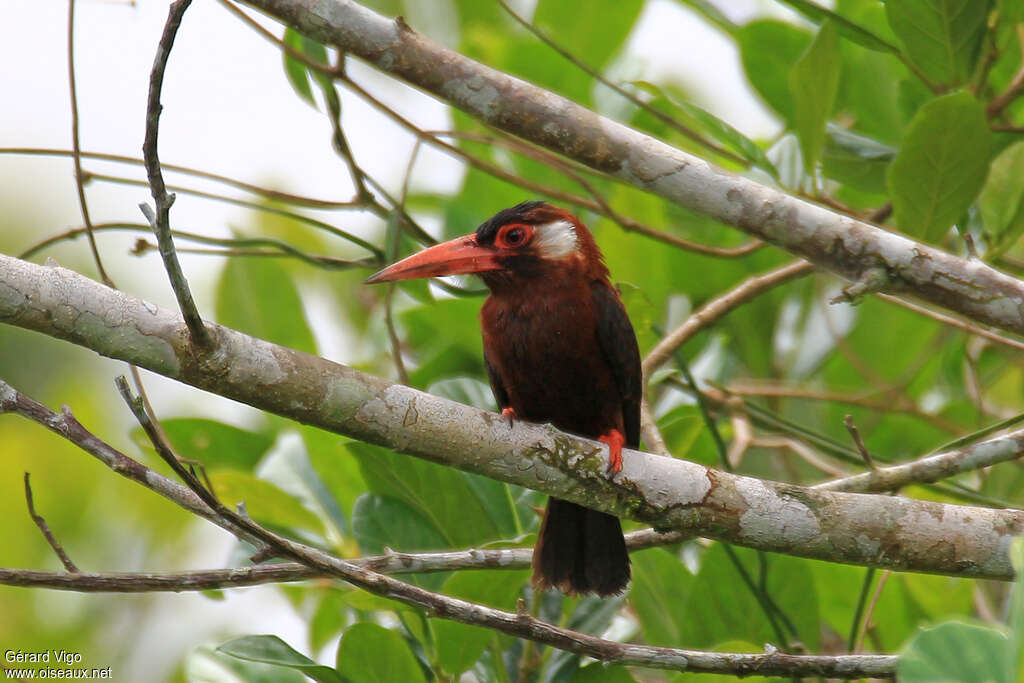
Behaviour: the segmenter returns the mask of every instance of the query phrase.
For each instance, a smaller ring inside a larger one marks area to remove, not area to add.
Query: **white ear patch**
[[[537,225],[535,229],[534,245],[542,258],[555,260],[563,258],[574,252],[578,245],[578,238],[574,226],[566,221],[557,221],[549,223]]]

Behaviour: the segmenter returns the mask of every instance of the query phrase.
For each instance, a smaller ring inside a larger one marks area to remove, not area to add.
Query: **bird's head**
[[[555,276],[564,277],[573,275],[599,277],[608,275],[602,257],[591,234],[576,217],[565,210],[540,201],[530,201],[503,210],[479,226],[475,232],[431,247],[406,258],[372,275],[366,282],[373,283],[460,274],[479,274],[492,291],[510,287],[521,287],[533,281],[543,281]]]

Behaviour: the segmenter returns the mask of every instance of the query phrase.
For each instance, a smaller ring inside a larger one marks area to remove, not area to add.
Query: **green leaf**
[[[1007,675],[1010,644],[1005,634],[991,627],[959,622],[948,622],[933,628],[920,630],[905,647],[899,659],[897,678],[903,683],[1013,683],[1013,678]]]
[[[632,557],[633,585],[629,594],[629,599],[640,620],[646,643],[670,647],[695,646],[695,643],[686,642],[687,623],[692,617],[685,608],[688,604],[695,578],[678,559],[664,549],[655,548],[634,553]]]
[[[574,676],[570,679],[571,683],[636,683],[636,680],[625,666],[617,665],[610,666],[600,662],[596,662],[578,670]]]
[[[441,380],[433,383],[427,388],[427,392],[454,401],[470,405],[485,410],[494,411],[496,407],[494,398],[490,387],[480,380],[469,377],[455,377]]]
[[[972,73],[986,28],[986,20],[990,6],[990,0],[887,0],[885,7],[890,26],[902,42],[909,58],[931,82],[952,86],[965,83]]]
[[[351,441],[345,446],[358,460],[364,478],[371,491],[403,502],[434,526],[446,541],[438,547],[469,547],[516,535],[515,514],[512,498],[504,484],[481,481],[479,475],[463,473],[448,467],[391,452],[386,449]]]
[[[535,23],[556,40],[578,59],[592,68],[600,70],[623,45],[637,19],[644,4],[643,0],[623,0],[602,4],[601,11],[581,12],[579,6],[562,0],[540,0],[536,7],[533,19]],[[562,61],[561,68],[574,69],[571,65]]]
[[[380,554],[387,548],[401,551],[436,550],[446,547],[445,540],[436,527],[415,510],[400,500],[376,494],[363,494],[356,502],[352,516],[353,533],[363,552],[369,554]]]
[[[344,437],[311,427],[301,427],[301,433],[309,461],[326,489],[336,502],[339,509],[346,515],[352,510],[357,498],[368,490],[362,476],[357,461],[343,445]]]
[[[825,176],[866,192],[884,192],[886,188],[886,173],[890,163],[896,155],[898,150],[868,137],[856,134],[830,123],[826,129],[826,139],[822,157],[822,165]]]
[[[729,124],[703,109],[669,93],[668,89],[646,81],[633,81],[629,84],[652,94],[655,98],[649,104],[659,109],[668,109],[667,113],[675,115],[692,128],[697,128],[745,159],[751,164],[760,168],[773,176],[778,175],[774,165],[769,161],[764,152],[758,145]]]
[[[312,617],[309,621],[309,642],[311,651],[316,652],[320,650],[332,639],[341,632],[347,621],[348,615],[345,609],[347,603],[345,599],[346,591],[333,586],[329,586],[323,589],[321,598]]]
[[[441,590],[444,594],[507,611],[515,611],[516,599],[528,578],[528,572],[524,570],[510,571],[490,570],[486,571],[463,571],[455,573],[444,585]],[[494,632],[485,628],[467,625],[447,620],[434,620],[433,625],[438,658],[445,671],[456,676],[470,667],[478,660],[495,637]]]
[[[306,320],[302,301],[289,273],[271,259],[245,258],[232,258],[227,261],[217,287],[216,310],[218,322],[256,337],[295,349],[316,354],[316,347],[312,333]]]
[[[251,635],[231,640],[219,646],[216,651],[241,659],[273,665],[301,672],[318,683],[342,683],[342,679],[336,670],[319,664],[295,650],[277,636],[269,635]]]
[[[312,93],[307,67],[299,60],[291,56],[288,52],[282,50],[285,72],[289,82],[300,97],[312,106],[316,106]],[[287,45],[297,50],[301,50],[303,38],[298,32],[290,28],[286,28],[283,41]]]
[[[925,104],[912,121],[902,148],[889,168],[887,181],[897,219],[903,232],[935,242],[954,224],[973,202],[984,182],[988,167],[992,136],[987,124],[983,105],[965,91],[944,96]]]
[[[871,31],[844,17],[839,14],[808,0],[779,0],[784,4],[788,5],[814,23],[819,24],[829,21],[834,23],[843,37],[868,49],[895,54],[899,54],[899,48]]]
[[[838,91],[840,71],[840,59],[838,35],[835,23],[827,20],[821,27],[812,44],[796,63],[790,73],[790,88],[793,94],[794,114],[793,122],[800,140],[805,170],[809,172],[815,168],[825,142],[825,127],[834,107]]]
[[[730,36],[734,36],[738,30],[738,26],[713,3],[709,0],[677,0],[682,4],[686,5],[699,14],[709,23]]]
[[[693,583],[686,609],[685,634],[688,646],[709,647],[724,641],[737,639],[755,643],[777,643],[778,639],[756,597],[744,583],[722,544],[715,544],[705,555],[696,578]],[[805,561],[784,555],[764,554],[767,579],[764,583],[766,594],[789,619],[802,642],[812,651],[817,650],[819,637],[819,609],[810,568]],[[759,562],[756,552],[740,548],[732,548],[734,552],[756,585],[760,585]]]
[[[216,421],[199,418],[171,418],[162,421],[161,424],[176,452],[184,458],[198,460],[207,468],[227,468],[251,471],[273,444],[273,435],[249,431]],[[143,431],[139,428],[133,431],[133,441],[147,447],[151,447]]]
[[[187,655],[183,669],[184,680],[199,683],[292,683],[306,683],[309,679],[299,671],[261,662],[240,659],[206,646],[200,646]]]
[[[789,83],[790,71],[814,39],[808,32],[785,22],[774,20],[758,20],[745,25],[739,30],[738,39],[744,71],[751,84],[765,102],[789,122],[794,118],[794,105]]]
[[[358,623],[348,628],[340,642],[337,659],[337,667],[343,676],[353,683],[410,683],[425,682],[424,674],[406,643],[398,633],[373,623]]]
[[[228,507],[232,507],[241,502],[245,503],[247,513],[253,519],[275,527],[300,530],[312,533],[319,537],[324,536],[324,527],[320,519],[297,499],[271,483],[256,477],[248,473],[235,470],[220,470],[208,474],[218,498]]]
[[[1011,145],[1002,151],[992,162],[986,182],[980,196],[979,204],[984,225],[991,238],[994,251],[990,250],[988,258],[998,255],[1011,246],[1024,231],[1024,159],[1024,140]]]

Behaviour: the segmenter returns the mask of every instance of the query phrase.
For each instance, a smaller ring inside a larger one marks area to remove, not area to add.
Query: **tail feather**
[[[533,584],[538,589],[554,588],[571,595],[594,593],[603,596],[618,594],[625,590],[630,578],[630,564],[619,520],[614,516],[554,498],[549,498],[533,558]]]

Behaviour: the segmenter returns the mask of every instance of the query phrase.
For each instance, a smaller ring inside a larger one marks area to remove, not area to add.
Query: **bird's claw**
[[[622,470],[623,461],[622,454],[622,448],[625,443],[625,439],[621,432],[617,429],[613,429],[600,436],[598,440],[608,445],[609,449],[609,461],[606,473],[613,476]]]
[[[510,407],[504,407],[501,412],[502,417],[506,420],[510,429],[513,428],[516,417],[514,408]]]

